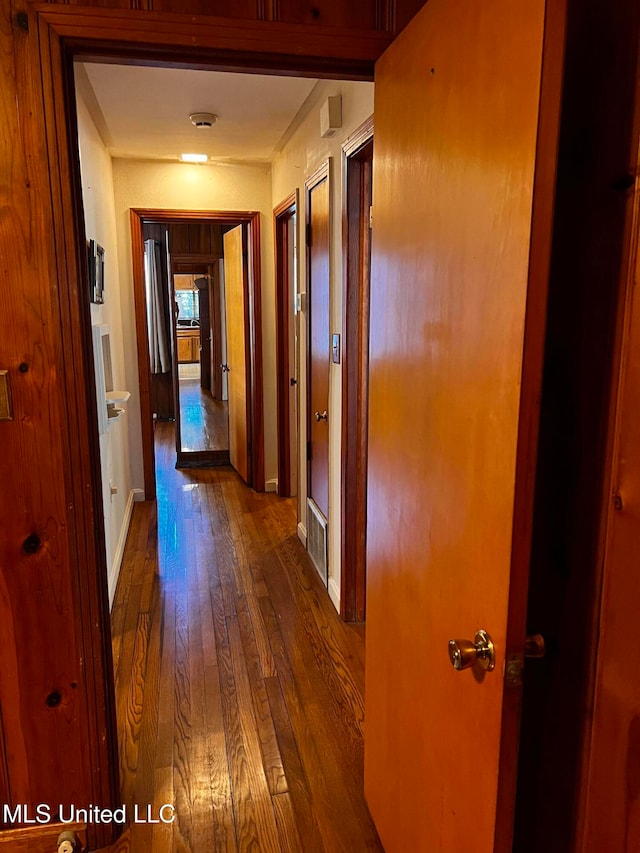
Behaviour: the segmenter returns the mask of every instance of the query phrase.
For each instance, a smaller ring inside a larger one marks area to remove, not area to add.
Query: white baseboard
[[[139,489],[132,489],[129,494],[126,505],[117,546],[109,572],[108,580],[109,600],[109,610],[112,608],[123,556],[130,524],[134,501],[144,501],[144,491]]]
[[[300,521],[297,526],[297,533],[298,537],[306,549],[307,541],[307,531],[305,525]]]
[[[329,596],[339,615],[340,611],[340,589],[336,581],[333,577],[330,577],[328,581],[328,590]]]
[[[274,479],[270,479],[265,482],[265,492],[278,492],[278,478]]]

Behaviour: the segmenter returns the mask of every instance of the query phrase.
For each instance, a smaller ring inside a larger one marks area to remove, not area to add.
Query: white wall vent
[[[327,522],[315,503],[311,498],[307,498],[307,549],[312,561],[322,580],[325,586],[327,586],[328,580],[328,553],[327,530]]]

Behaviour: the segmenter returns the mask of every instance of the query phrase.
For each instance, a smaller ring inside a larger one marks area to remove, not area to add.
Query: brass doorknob
[[[317,422],[323,421],[327,421],[327,412],[325,409],[325,411],[321,413],[318,411],[315,412],[314,415]]]
[[[495,651],[493,641],[487,632],[481,629],[476,634],[473,641],[461,639],[453,639],[449,641],[448,647],[450,662],[457,671],[469,668],[477,663],[489,672],[495,668]]]

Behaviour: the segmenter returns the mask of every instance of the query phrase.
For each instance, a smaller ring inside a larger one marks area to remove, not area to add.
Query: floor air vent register
[[[326,520],[312,499],[308,497],[307,502],[307,549],[312,561],[322,580],[325,586],[327,586],[328,580],[328,557],[327,534],[327,524]]]

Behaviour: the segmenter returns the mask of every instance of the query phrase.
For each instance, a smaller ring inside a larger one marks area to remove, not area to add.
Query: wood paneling
[[[377,28],[377,0],[369,0],[355,3],[350,0],[313,0],[309,2],[302,3],[297,0],[277,0],[279,20],[285,23],[328,26],[366,30],[373,30]]]
[[[101,630],[108,619],[102,512],[96,414],[90,330],[85,234],[69,226],[80,209],[79,193],[70,192],[72,175],[80,187],[77,158],[67,156],[67,125],[61,118],[68,77],[61,67],[61,45],[55,34],[45,30],[39,35],[35,16],[25,17],[23,5],[8,3],[4,10],[5,25],[0,28],[0,111],[3,117],[0,145],[4,212],[0,222],[4,285],[0,299],[0,366],[9,371],[15,420],[0,424],[4,461],[0,537],[0,700],[10,803],[49,803],[55,813],[58,803],[80,800],[114,803],[117,793],[110,760],[114,736],[111,714],[110,652],[101,641]],[[93,829],[91,842],[111,840],[110,827]]]
[[[266,0],[185,0],[48,0],[53,3],[118,10],[141,10],[157,13],[172,13],[248,21],[267,21],[288,24],[302,24],[308,27],[333,27],[343,29],[357,29],[363,31],[385,30],[391,33],[401,30],[423,4],[423,0],[360,0],[356,3],[345,0]]]
[[[522,771],[523,799],[519,805],[526,821],[522,836],[533,846],[554,831],[558,850],[571,843],[579,850],[621,849],[637,843],[637,831],[628,822],[634,809],[626,810],[632,776],[610,774],[609,760],[623,768],[636,704],[630,680],[627,690],[594,692],[598,651],[606,649],[597,666],[602,674],[610,662],[627,660],[628,647],[609,643],[607,607],[624,614],[628,598],[623,564],[618,564],[609,579],[601,517],[612,513],[612,524],[631,517],[610,507],[620,485],[612,464],[615,422],[606,416],[615,399],[620,348],[632,238],[633,177],[637,172],[638,126],[631,105],[636,100],[640,18],[636,2],[618,2],[605,13],[597,3],[571,3],[569,12],[568,75],[565,93],[559,180],[543,407],[542,447],[547,461],[538,473],[537,527],[530,620],[549,634],[552,654],[530,682],[530,715],[523,720],[528,738],[529,772]],[[617,50],[609,52],[597,74],[588,61],[594,48],[615,42]],[[601,757],[589,768],[594,703],[597,725],[593,732]],[[604,622],[599,622],[604,563]],[[586,795],[591,797],[587,814],[581,813]],[[550,806],[536,818],[541,802]],[[607,714],[616,707],[614,724]]]
[[[183,14],[209,16],[247,20],[254,20],[264,17],[260,12],[262,4],[261,0],[213,0],[147,0],[150,8],[155,12],[177,12]]]
[[[168,227],[170,252],[172,256],[181,255],[206,256],[210,259],[222,258],[222,232],[223,226],[219,223],[194,223],[184,222],[182,223],[171,223]]]
[[[383,853],[364,801],[362,786],[364,640],[360,631],[341,623],[296,534],[295,504],[272,495],[257,494],[243,485],[234,471],[176,471],[173,466],[173,432],[170,424],[158,424],[158,491],[163,497],[156,508],[149,504],[136,504],[112,616],[120,733],[120,764],[125,802],[175,802],[179,810],[175,825],[167,827],[131,826],[131,848],[152,853],[256,850],[299,853]]]
[[[506,662],[513,654],[517,672],[523,653],[532,501],[550,241],[550,224],[561,80],[556,73],[553,88],[542,87],[553,109],[540,108],[546,11],[544,2],[480,2],[461,15],[447,0],[430,0],[376,66],[373,253],[372,257],[367,558],[367,631],[365,791],[386,852],[445,850],[510,851],[521,682],[502,680]],[[449,638],[472,637],[480,627],[493,636],[497,657],[494,673],[455,672],[446,655]],[[562,56],[552,41],[548,58]],[[562,21],[554,20],[553,34],[562,33]]]
[[[180,63],[187,67],[242,71],[261,70],[274,73],[293,73],[297,75],[320,75],[340,79],[372,79],[374,62],[392,39],[388,33],[345,29],[326,26],[310,26],[261,21],[251,22],[212,17],[137,11],[124,11],[48,4],[39,7],[38,18],[51,27],[81,59],[103,59]]]
[[[640,410],[640,308],[637,289],[640,271],[640,254],[637,247],[640,234],[640,188],[636,185],[634,210],[628,217],[635,233],[630,235],[632,248],[626,292],[625,332],[622,349],[622,370],[615,435],[615,453],[610,488],[606,497],[608,508],[608,527],[606,535],[595,683],[593,730],[587,775],[589,783],[585,807],[586,820],[582,849],[613,849],[633,853],[640,843],[640,683],[634,676],[640,666],[640,648],[636,640],[638,616],[637,606],[639,589],[637,551],[640,534],[640,502],[638,498],[640,478],[640,441],[637,427]]]
[[[599,615],[604,547],[602,515],[606,516],[619,483],[611,478],[614,405],[625,297],[632,237],[633,177],[637,173],[638,151],[637,69],[640,44],[640,9],[634,0],[621,0],[604,9],[596,0],[569,3],[566,66],[549,302],[528,620],[528,633],[541,631],[547,640],[547,658],[526,664],[515,848],[526,853],[543,849],[553,853],[575,850],[625,850],[622,809],[626,798],[627,778],[603,767],[587,782],[594,697],[595,662],[601,643]],[[603,742],[608,757],[625,748],[624,723],[617,722]],[[611,701],[632,702],[623,713],[628,721],[633,714],[633,694],[610,692]],[[589,818],[580,813],[586,793],[593,790],[596,809]],[[598,70],[591,66],[592,53],[608,44],[617,46],[603,54]],[[603,659],[625,659],[628,650],[610,646]],[[618,607],[616,595],[606,598]]]

